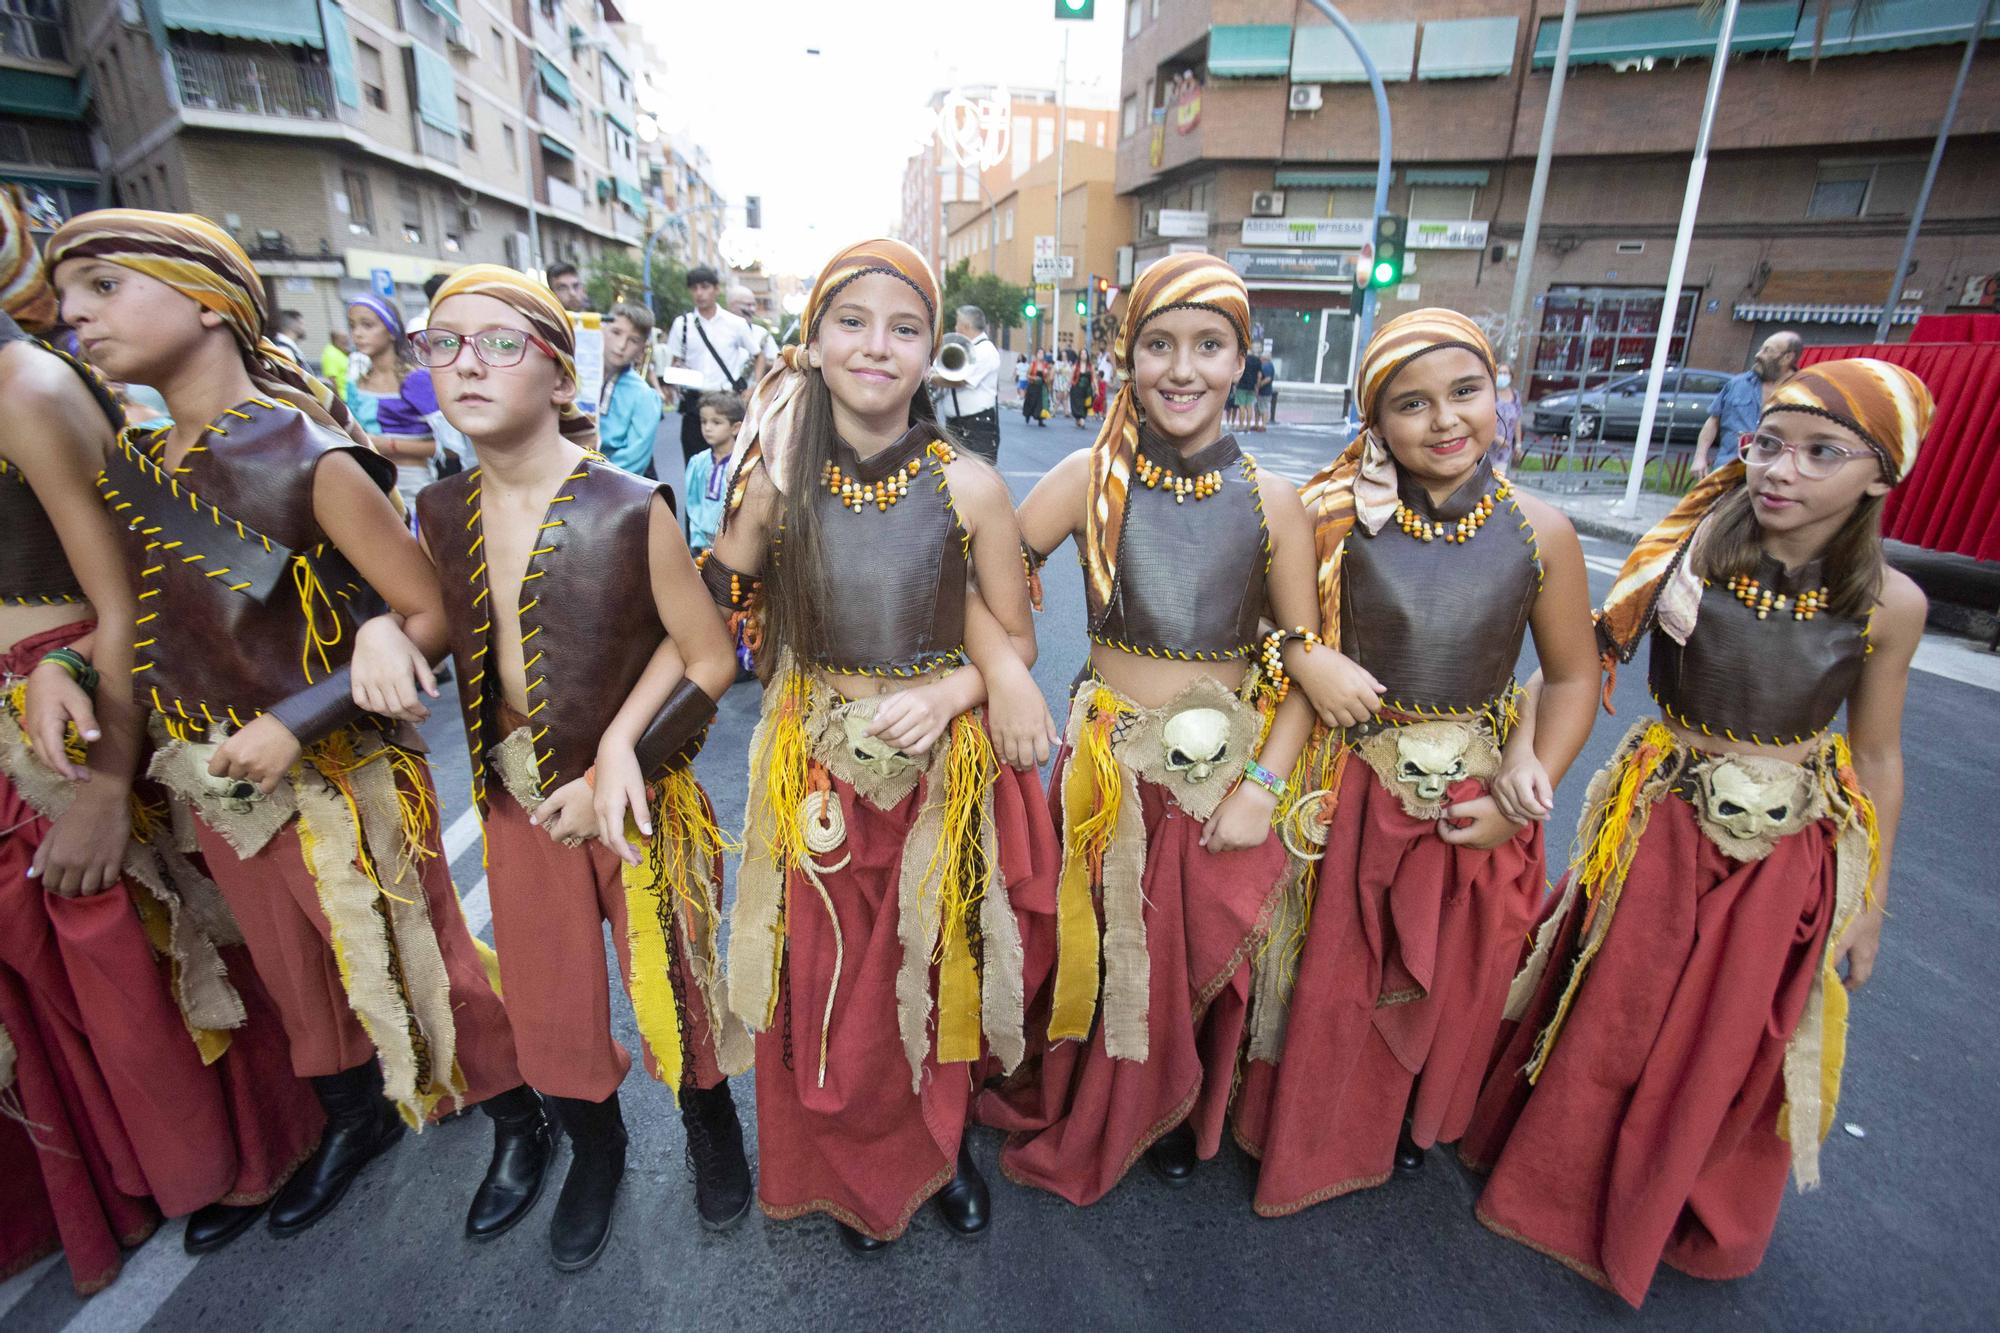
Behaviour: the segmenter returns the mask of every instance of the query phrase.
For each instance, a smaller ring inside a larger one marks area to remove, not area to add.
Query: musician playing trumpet
[[[989,337],[987,316],[979,306],[967,304],[956,308],[954,332],[943,339],[930,376],[940,416],[956,439],[969,450],[996,464],[1000,439],[997,400],[999,354]]]

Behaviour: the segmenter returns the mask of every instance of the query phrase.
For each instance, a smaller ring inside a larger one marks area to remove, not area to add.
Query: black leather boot
[[[1191,1183],[1199,1161],[1195,1133],[1190,1123],[1182,1122],[1155,1142],[1146,1152],[1147,1162],[1166,1184],[1176,1189]]]
[[[990,1222],[990,1197],[987,1184],[972,1158],[969,1141],[962,1137],[958,1152],[955,1176],[935,1197],[936,1209],[948,1227],[957,1234],[970,1237],[984,1233]]]
[[[290,1237],[310,1228],[335,1206],[367,1163],[400,1140],[405,1128],[395,1106],[383,1098],[380,1067],[373,1061],[335,1075],[311,1077],[310,1083],[328,1119],[319,1148],[287,1181],[270,1203],[269,1228],[278,1237]]]
[[[1421,1171],[1424,1166],[1426,1158],[1426,1150],[1416,1144],[1411,1136],[1407,1124],[1399,1132],[1395,1158],[1395,1170],[1403,1174],[1411,1174]]]
[[[874,1238],[843,1223],[836,1221],[837,1229],[842,1243],[852,1252],[862,1255],[874,1255],[886,1250],[893,1242]]]
[[[751,1172],[745,1154],[740,1123],[727,1081],[711,1089],[684,1088],[681,1095],[681,1118],[685,1130],[688,1155],[694,1172],[697,1209],[705,1229],[720,1232],[734,1227],[749,1211],[753,1192]]]
[[[220,1249],[247,1230],[264,1211],[268,1204],[238,1205],[215,1203],[199,1209],[188,1216],[184,1233],[184,1251],[190,1255],[203,1255]]]
[[[547,1098],[571,1142],[572,1160],[550,1224],[551,1255],[556,1269],[567,1272],[586,1269],[599,1259],[610,1238],[616,1196],[625,1166],[627,1137],[616,1093],[601,1103],[561,1097]]]
[[[479,1107],[494,1124],[494,1147],[489,1167],[473,1198],[466,1220],[466,1236],[474,1241],[489,1240],[509,1230],[531,1210],[539,1196],[553,1149],[554,1133],[538,1093],[524,1084],[488,1099]]]

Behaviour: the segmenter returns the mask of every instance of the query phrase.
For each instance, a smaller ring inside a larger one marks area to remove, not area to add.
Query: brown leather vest
[[[1092,642],[1137,653],[1193,660],[1216,660],[1242,656],[1254,649],[1267,599],[1266,586],[1271,550],[1258,493],[1255,461],[1228,435],[1187,458],[1151,432],[1141,431],[1139,461],[1163,473],[1160,484],[1148,487],[1136,466],[1128,486],[1113,587],[1107,605],[1091,608],[1090,635]],[[1212,471],[1220,475],[1219,488],[1206,496],[1178,495],[1173,480],[1190,481]]]
[[[98,486],[115,519],[123,521],[139,599],[135,667],[138,696],[175,723],[240,725],[349,662],[356,626],[380,607],[376,597],[318,526],[312,504],[313,479],[320,460],[339,450],[354,458],[386,493],[394,483],[394,465],[283,403],[255,398],[223,413],[173,475],[162,470],[166,428],[128,429],[113,448]]]
[[[591,455],[565,481],[550,504],[521,588],[518,610],[538,779],[547,794],[581,775],[593,764],[600,740],[665,635],[651,589],[648,531],[650,501],[661,488]],[[425,487],[418,499],[419,521],[440,574],[460,702],[474,771],[474,792],[484,809],[486,753],[506,737],[495,710],[504,693],[489,675],[491,628],[478,496],[482,468],[473,468]]]
[[[1441,534],[1428,543],[1408,534],[1393,519],[1372,535],[1358,524],[1348,536],[1342,562],[1341,649],[1384,683],[1387,706],[1405,705],[1423,710],[1475,708],[1497,698],[1510,684],[1542,575],[1531,526],[1511,497],[1497,501],[1488,518],[1464,544],[1449,541]],[[1399,497],[1404,505],[1432,522],[1454,527],[1495,485],[1490,461],[1486,461],[1440,505],[1433,505],[1421,485],[1399,473]]]
[[[1697,731],[1755,743],[1786,744],[1808,739],[1830,726],[1859,679],[1869,649],[1865,624],[1821,609],[1809,619],[1796,618],[1792,609],[1771,608],[1765,620],[1721,583],[1704,586],[1694,629],[1684,646],[1656,626],[1650,643],[1649,684],[1656,699],[1672,720]],[[1812,561],[1788,578],[1777,561],[1763,556],[1755,576],[1761,587],[1790,598],[1822,586],[1821,564]]]
[[[0,604],[33,605],[80,603],[85,600],[80,585],[69,565],[54,526],[24,476],[10,464],[0,460]],[[59,352],[52,352],[74,368],[99,399],[115,431],[122,423],[104,388],[84,369]],[[13,342],[38,342],[0,311],[0,347]]]
[[[843,478],[861,486],[893,481],[900,498],[885,507],[865,501],[857,513],[821,479],[812,479],[821,562],[829,577],[833,602],[822,619],[824,641],[812,664],[840,673],[907,677],[956,659],[963,647],[969,540],[952,504],[943,461],[928,451],[936,432],[926,423],[918,423],[894,444],[864,461],[845,442],[834,441],[833,460]],[[781,585],[788,575],[781,534],[769,576]]]

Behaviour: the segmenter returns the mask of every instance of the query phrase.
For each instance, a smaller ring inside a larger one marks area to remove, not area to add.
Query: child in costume
[[[437,582],[395,507],[392,465],[372,450],[334,394],[267,343],[264,283],[234,240],[202,217],[135,210],[102,210],[72,219],[51,238],[47,255],[67,320],[91,359],[114,377],[161,390],[176,425],[128,429],[113,446],[97,485],[122,534],[139,607],[131,673],[158,745],[148,771],[169,790],[175,827],[191,831],[284,1021],[294,1072],[310,1079],[329,1121],[319,1150],[272,1201],[270,1225],[280,1236],[302,1232],[332,1208],[367,1162],[440,1110],[480,1102],[495,1124],[495,1154],[466,1219],[473,1237],[504,1230],[534,1201],[547,1129],[537,1097],[521,1083],[506,1015],[463,919],[441,850],[435,793],[414,736],[354,705],[356,689],[413,695],[407,662],[354,660],[355,629],[382,597],[428,652],[442,648],[445,624]]]
[[[13,190],[0,193],[0,480],[0,962],[0,1273],[11,1272],[60,1245],[80,1293],[101,1289],[120,1271],[120,1248],[150,1232],[161,1214],[187,1217],[184,1247],[205,1254],[239,1235],[318,1140],[321,1118],[306,1086],[290,1073],[277,1016],[249,968],[216,890],[163,821],[153,793],[133,791],[143,720],[129,697],[133,606],[118,536],[92,485],[121,421],[108,387],[87,367],[25,333],[13,316],[47,330],[58,312]],[[76,712],[76,749],[66,739],[67,710],[29,706],[29,678],[47,680]]]
[[[923,258],[896,240],[870,240],[845,249],[823,268],[802,317],[803,338],[756,389],[730,492],[730,513],[702,572],[715,598],[738,620],[761,611],[760,667],[768,674],[762,717],[752,742],[749,811],[732,917],[729,988],[733,1008],[757,1034],[759,1198],[769,1216],[832,1215],[852,1249],[874,1250],[902,1235],[916,1209],[935,1194],[945,1224],[966,1235],[987,1227],[990,1198],[964,1137],[975,1080],[989,1054],[1010,1069],[1023,1054],[1022,950],[1015,912],[1055,859],[1038,777],[998,759],[1034,761],[1034,737],[1046,745],[1046,709],[1015,738],[991,737],[978,706],[987,687],[1034,700],[1032,623],[1009,494],[989,464],[957,454],[933,419],[925,382],[939,333],[939,285]],[[993,609],[967,604],[976,577]],[[970,651],[982,669],[952,671]]]
[[[1014,1132],[1001,1160],[1008,1177],[1086,1205],[1108,1193],[1143,1153],[1170,1184],[1182,1184],[1219,1147],[1249,990],[1249,960],[1265,934],[1285,858],[1273,826],[1311,721],[1303,696],[1285,698],[1281,680],[1258,665],[1262,618],[1298,625],[1312,616],[1312,534],[1294,488],[1261,471],[1220,424],[1251,339],[1248,295],[1236,272],[1210,254],[1183,254],[1156,262],[1135,284],[1116,351],[1121,387],[1095,444],[1057,464],[1020,506],[1031,570],[1072,537],[1085,572],[1091,646],[1089,671],[1076,687],[1054,785],[1065,843],[1056,914],[1030,954],[1048,977],[1034,1011],[1040,1068],[981,1107],[983,1119]]]
[[[735,667],[726,634],[684,546],[665,491],[564,438],[590,426],[577,408],[572,324],[545,286],[509,268],[476,264],[457,271],[438,291],[429,326],[412,337],[414,355],[433,372],[447,417],[471,439],[479,465],[425,489],[418,503],[423,544],[439,569],[478,806],[484,821],[496,944],[522,1075],[553,1104],[572,1145],[572,1164],[549,1226],[555,1266],[569,1272],[594,1264],[607,1243],[627,1145],[617,1091],[632,1062],[611,1033],[602,931],[608,921],[653,1070],[681,1101],[703,1225],[732,1227],[750,1207],[751,1181],[726,1076],[749,1067],[749,1038],[726,1014],[717,954],[722,838],[690,765]]]
[[[1303,791],[1285,826],[1295,854],[1273,942],[1260,958],[1248,1064],[1234,1119],[1238,1139],[1261,1160],[1255,1202],[1258,1213],[1276,1217],[1421,1167],[1427,1146],[1463,1133],[1500,1028],[1509,984],[1544,905],[1545,871],[1540,822],[1502,809],[1498,790],[1548,793],[1588,737],[1598,685],[1583,554],[1568,520],[1494,472],[1494,356],[1481,331],[1460,313],[1431,307],[1390,319],[1370,338],[1357,375],[1364,434],[1304,490],[1315,523],[1321,602],[1314,633],[1287,635],[1293,673],[1325,723],[1294,777]],[[1515,663],[1529,630],[1545,676],[1539,727],[1511,745],[1516,705]]]
[[[1820,1142],[1835,1119],[1849,992],[1869,979],[1879,946],[1887,879],[1902,802],[1901,711],[1927,605],[1916,585],[1883,562],[1880,527],[1885,495],[1911,472],[1934,408],[1929,392],[1911,372],[1879,360],[1849,358],[1807,366],[1776,386],[1736,460],[1710,474],[1634,548],[1597,619],[1608,670],[1650,642],[1649,682],[1661,716],[1634,726],[1589,789],[1568,884],[1513,989],[1514,1032],[1496,1059],[1460,1155],[1490,1174],[1476,1210],[1484,1224],[1551,1257],[1639,1306],[1661,1262],[1705,1280],[1744,1276],[1758,1267],[1773,1231],[1788,1172],[1803,1190],[1818,1184]],[[1830,728],[1845,705],[1853,743]]]

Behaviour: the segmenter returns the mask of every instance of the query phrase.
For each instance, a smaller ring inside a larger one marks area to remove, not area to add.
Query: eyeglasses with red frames
[[[546,341],[526,330],[499,328],[488,329],[469,335],[442,328],[427,328],[409,334],[408,342],[418,363],[428,369],[442,369],[454,364],[466,346],[470,345],[477,360],[490,368],[507,368],[520,364],[531,345],[555,360],[557,353]]]
[[[1879,461],[1875,453],[1866,449],[1850,449],[1828,441],[1791,442],[1764,432],[1746,432],[1738,438],[1739,455],[1747,465],[1762,468],[1774,466],[1787,453],[1791,453],[1799,475],[1809,479],[1822,479],[1832,476],[1848,463],[1860,459]]]

